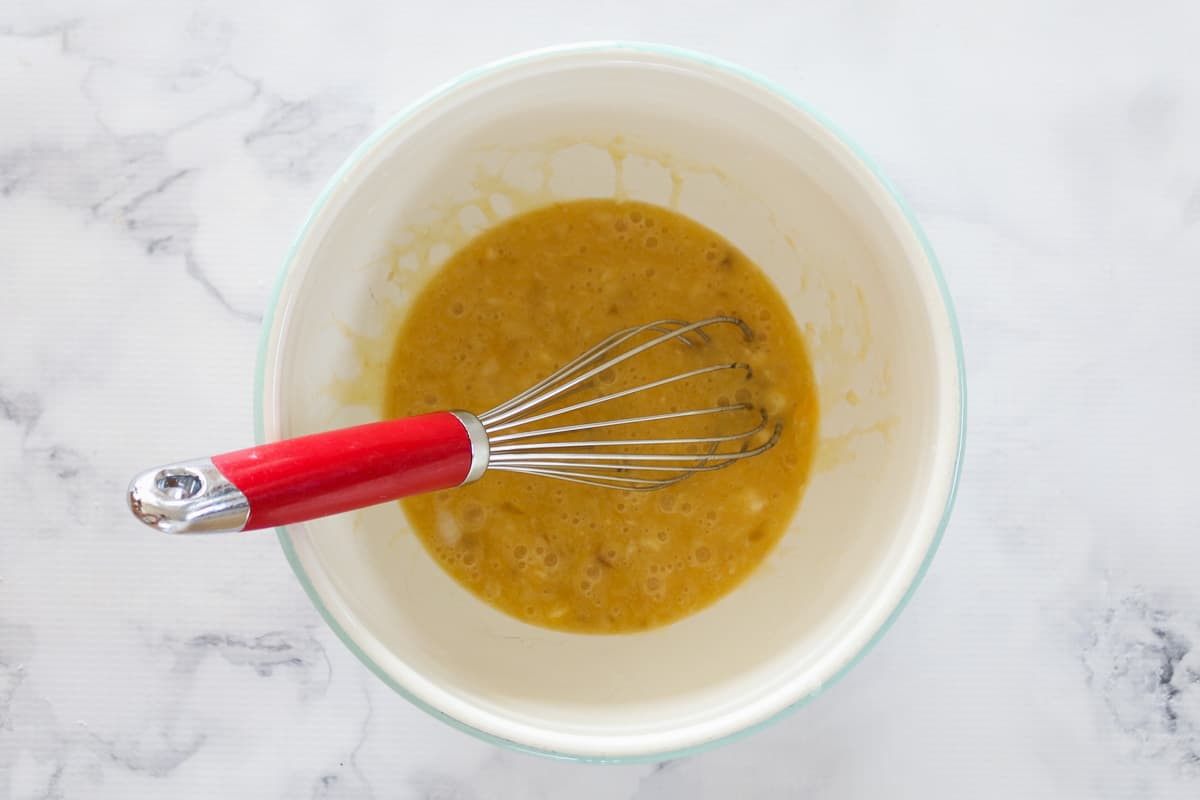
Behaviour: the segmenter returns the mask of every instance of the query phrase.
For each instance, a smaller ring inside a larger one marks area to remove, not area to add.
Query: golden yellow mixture
[[[632,632],[666,624],[703,608],[736,587],[776,544],[798,504],[808,475],[817,426],[816,388],[802,338],[780,295],[755,265],[715,233],[672,211],[642,203],[589,200],[554,205],[507,220],[477,237],[449,260],[417,298],[397,340],[388,375],[388,412],[394,417],[456,407],[480,414],[528,387],[618,329],[665,318],[697,320],[721,314],[737,315],[753,326],[754,338],[748,343],[733,325],[713,327],[711,343],[690,348],[673,340],[596,378],[593,395],[712,363],[741,360],[754,366],[753,378],[730,370],[640,394],[550,424],[745,403],[765,409],[784,426],[777,446],[761,455],[651,493],[614,490],[491,470],[476,484],[402,501],[405,511],[427,549],[446,571],[476,595],[517,618],[553,629],[598,633]],[[606,430],[603,438],[726,434],[754,426],[758,411],[735,411],[691,420]]]

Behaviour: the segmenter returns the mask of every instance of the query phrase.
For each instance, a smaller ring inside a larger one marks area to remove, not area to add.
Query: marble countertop
[[[1200,433],[1195,408],[1200,391],[1200,73],[1200,6],[1191,2],[843,3],[832,9],[752,0],[679,6],[624,0],[595,4],[446,2],[428,4],[236,2],[103,4],[76,0],[0,7],[0,789],[0,798],[537,798],[916,797],[1194,798],[1200,796]],[[320,622],[270,535],[182,542],[139,529],[122,504],[127,477],[147,464],[240,446],[252,439],[251,386],[259,322],[280,257],[322,184],[357,141],[415,96],[479,62],[548,43],[614,37],[661,40],[716,53],[774,77],[834,118],[880,161],[915,207],[943,261],[961,315],[971,393],[968,455],[957,511],[929,576],[899,623],[848,677],[798,713],[747,739],[696,757],[644,766],[602,767],[556,762],[493,748],[424,715],[371,676]]]

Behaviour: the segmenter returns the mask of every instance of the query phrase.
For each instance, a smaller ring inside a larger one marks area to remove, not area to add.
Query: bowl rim
[[[560,45],[523,52],[491,62],[465,72],[420,97],[396,113],[355,148],[326,183],[297,232],[277,272],[261,324],[253,391],[255,441],[265,443],[265,383],[283,291],[303,243],[309,238],[333,193],[382,141],[417,112],[460,87],[506,69],[531,62],[584,55],[632,55],[653,56],[727,73],[756,85],[812,118],[850,151],[864,169],[892,199],[921,248],[934,278],[947,318],[955,354],[958,396],[958,439],[943,508],[929,547],[902,596],[869,639],[834,673],[811,691],[761,720],[718,737],[676,749],[613,756],[566,752],[541,748],[481,730],[438,709],[412,693],[372,660],[334,617],[309,578],[285,526],[276,528],[277,537],[288,563],[320,616],[356,658],[395,692],[430,715],[481,740],[522,752],[566,760],[594,763],[638,763],[686,757],[746,737],[782,719],[814,699],[850,672],[892,628],[925,576],[945,534],[956,498],[965,450],[967,418],[967,391],[962,337],[947,282],[929,240],[908,204],[874,161],[832,121],[783,86],[755,72],[709,54],[665,44],[620,40],[599,40]]]

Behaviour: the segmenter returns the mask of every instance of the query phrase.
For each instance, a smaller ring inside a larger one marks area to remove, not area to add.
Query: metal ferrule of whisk
[[[566,399],[629,360],[672,342],[691,348],[702,347],[712,339],[705,329],[720,325],[735,326],[748,341],[754,336],[748,325],[736,317],[720,316],[693,322],[669,319],[617,331],[520,394],[481,414],[448,411],[381,422],[274,442],[214,457],[162,466],[142,473],[131,482],[127,498],[134,514],[146,524],[167,533],[220,532],[273,527],[321,517],[420,493],[455,487],[477,480],[488,471],[514,472],[627,491],[646,491],[664,488],[698,473],[722,469],[771,449],[781,437],[782,425],[760,408],[754,422],[732,433],[700,436],[611,438],[605,429],[628,428],[652,432],[655,425],[686,418],[703,418],[757,410],[749,403],[728,403],[647,415],[603,418],[604,406],[625,397],[722,371],[740,372],[750,379],[752,368],[743,362],[715,363],[569,403]],[[598,414],[597,420],[563,423],[579,412]]]

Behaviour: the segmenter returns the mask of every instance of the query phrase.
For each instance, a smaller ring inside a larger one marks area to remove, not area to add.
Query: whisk
[[[517,396],[480,415],[454,410],[378,422],[280,441],[217,456],[162,466],[142,473],[131,482],[127,495],[131,510],[144,523],[166,533],[226,532],[267,528],[325,516],[417,494],[460,486],[478,480],[487,470],[514,472],[627,491],[650,491],[670,486],[695,474],[722,469],[771,449],[780,438],[782,423],[770,424],[767,412],[744,402],[647,415],[528,428],[576,412],[587,412],[617,399],[722,371],[742,372],[749,380],[752,367],[742,362],[716,363],[564,405],[555,405],[571,394],[593,385],[597,376],[670,341],[695,349],[711,341],[706,327],[734,325],[749,342],[753,335],[748,325],[736,317],[720,316],[693,322],[665,319],[617,331]],[[732,434],[662,438],[569,438],[615,427],[651,425],[677,419],[709,417],[758,410],[757,422]]]

